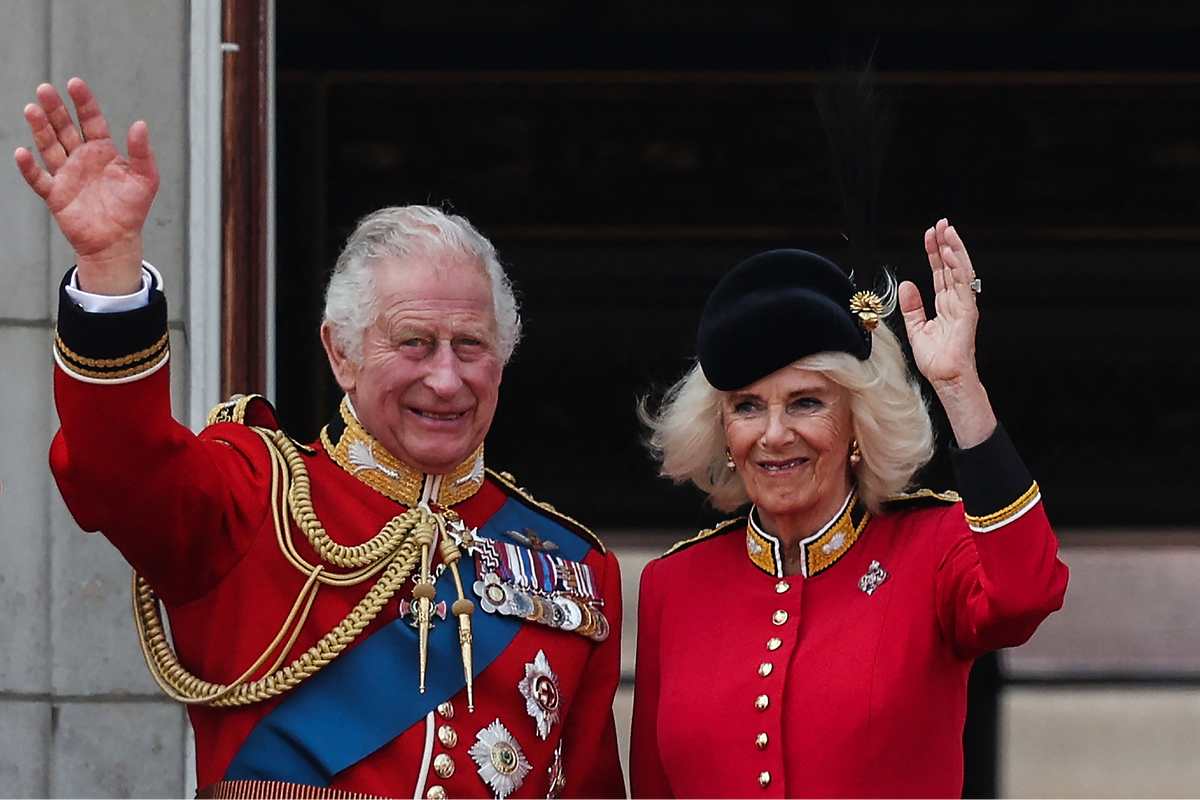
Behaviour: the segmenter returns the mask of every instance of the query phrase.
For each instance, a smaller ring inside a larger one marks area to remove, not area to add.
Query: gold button
[[[778,650],[782,645],[782,640],[776,637],[770,638],[767,643],[767,649],[771,651]]]
[[[763,662],[760,666],[758,670],[759,675],[763,677],[767,677],[772,673],[773,669],[773,664],[770,662]]]
[[[764,732],[757,735],[755,742],[759,750],[763,750],[767,747],[768,741],[768,734]]]
[[[769,697],[765,694],[757,697],[755,703],[755,707],[760,711],[765,711],[769,705]]]
[[[780,594],[786,593],[790,588],[790,583],[785,580],[781,580],[776,584],[775,591]]]
[[[775,612],[772,617],[772,622],[776,625],[782,625],[787,622],[789,615],[785,610],[780,609]]]
[[[762,788],[766,789],[769,785],[771,781],[771,776],[769,772],[765,771],[759,774],[758,781]]]
[[[445,800],[447,796],[445,789],[441,786],[435,785],[429,788],[426,795],[427,800]]]
[[[455,764],[453,759],[448,753],[441,753],[434,758],[433,765],[433,769],[438,776],[444,779],[450,778],[455,772]]]
[[[447,701],[437,705],[437,712],[443,719],[453,719],[455,712],[452,702]]]
[[[455,729],[448,725],[441,725],[438,730],[438,738],[442,745],[447,748],[452,748],[456,746],[458,739]]]

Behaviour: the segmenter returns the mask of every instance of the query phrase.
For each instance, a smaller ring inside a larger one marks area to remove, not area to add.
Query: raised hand
[[[913,283],[906,281],[899,286],[899,302],[917,368],[930,382],[942,403],[960,446],[968,448],[985,440],[995,428],[996,420],[976,369],[975,340],[979,314],[972,283],[976,276],[965,246],[955,228],[943,219],[925,233],[925,248],[932,271],[935,317],[927,318],[920,292]]]
[[[18,148],[13,157],[24,179],[43,200],[76,254],[79,286],[86,291],[113,295],[133,293],[141,286],[142,231],[159,185],[159,175],[145,122],[138,121],[129,129],[126,146],[128,158],[121,157],[95,96],[84,81],[74,77],[66,84],[80,124],[76,127],[61,95],[50,83],[37,88],[38,102],[25,106],[24,115],[43,165],[25,147]]]

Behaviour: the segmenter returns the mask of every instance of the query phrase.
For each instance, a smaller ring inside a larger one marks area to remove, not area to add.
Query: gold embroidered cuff
[[[1020,516],[1027,510],[1040,500],[1040,489],[1035,481],[1018,499],[999,511],[983,516],[965,515],[967,523],[973,531],[982,533],[1001,527]]]

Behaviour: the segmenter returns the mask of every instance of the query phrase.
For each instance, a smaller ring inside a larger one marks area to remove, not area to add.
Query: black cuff
[[[60,286],[55,356],[61,367],[76,377],[93,382],[129,381],[155,370],[168,358],[168,339],[167,302],[156,277],[152,278],[148,306],[128,311],[107,313],[89,313],[74,302],[65,290],[73,273],[72,269],[64,278]]]
[[[949,449],[951,461],[956,476],[958,489],[963,498],[965,513],[970,517],[987,517],[1008,508],[1023,498],[1035,483],[1031,475],[1002,426],[998,424],[992,435],[982,443],[969,449],[962,449],[953,444]]]

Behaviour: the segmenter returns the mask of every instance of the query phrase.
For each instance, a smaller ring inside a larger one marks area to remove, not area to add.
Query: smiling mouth
[[[807,463],[808,459],[804,458],[797,458],[788,461],[778,462],[759,462],[758,466],[765,471],[770,472],[777,472],[795,468]]]
[[[465,415],[465,412],[444,412],[440,413],[413,408],[412,412],[422,418],[435,421],[453,421],[459,419]]]

